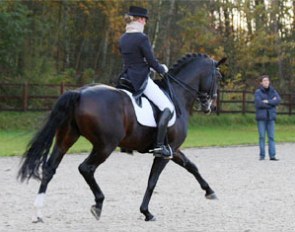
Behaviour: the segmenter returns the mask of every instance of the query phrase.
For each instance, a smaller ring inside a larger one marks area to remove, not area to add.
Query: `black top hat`
[[[133,16],[143,17],[147,19],[148,19],[148,10],[144,8],[135,6],[130,6],[129,10],[128,15]]]

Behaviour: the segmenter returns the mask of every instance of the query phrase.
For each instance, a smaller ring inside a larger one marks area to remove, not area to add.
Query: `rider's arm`
[[[166,72],[165,68],[161,65],[155,57],[152,49],[151,44],[147,36],[146,37],[145,35],[140,44],[140,47],[144,57],[145,57],[147,62],[150,67],[154,69],[154,70],[160,74],[164,74]]]

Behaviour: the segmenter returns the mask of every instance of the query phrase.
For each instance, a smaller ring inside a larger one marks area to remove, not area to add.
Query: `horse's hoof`
[[[146,216],[145,221],[156,221],[156,217],[152,216],[154,215],[148,215],[150,216]]]
[[[91,212],[97,220],[99,220],[101,215],[101,212],[102,210],[98,208],[94,205],[91,207]]]
[[[44,223],[43,219],[40,217],[33,217],[32,219],[32,223]]]
[[[206,193],[205,197],[210,200],[217,200],[218,199],[215,193],[212,193],[207,195]]]

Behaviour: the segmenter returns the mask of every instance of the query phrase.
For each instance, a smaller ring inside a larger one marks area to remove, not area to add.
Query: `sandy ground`
[[[172,162],[168,164],[161,176],[150,204],[150,210],[158,220],[154,222],[145,222],[144,217],[139,210],[147,182],[150,168],[153,160],[150,154],[136,154],[132,156],[118,153],[114,153],[106,162],[97,169],[96,177],[106,197],[102,214],[100,221],[96,221],[90,212],[90,207],[94,202],[94,198],[88,187],[77,170],[78,165],[85,159],[87,155],[67,155],[62,162],[49,186],[43,211],[45,223],[33,224],[31,218],[34,212],[33,204],[39,183],[33,180],[26,184],[21,184],[15,180],[20,159],[18,157],[0,158],[0,231],[57,231],[61,232],[76,231],[122,231],[131,232],[150,231],[154,232],[161,231],[194,232],[203,231],[208,232],[233,231],[242,232],[295,231],[295,144],[279,144],[277,147],[279,162],[269,161],[258,161],[258,146],[190,149],[183,150],[187,155],[198,167],[200,172],[217,194],[219,200],[212,201],[204,198],[204,193],[192,175]]]

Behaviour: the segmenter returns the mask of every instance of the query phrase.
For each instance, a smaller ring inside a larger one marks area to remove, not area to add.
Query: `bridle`
[[[198,101],[202,101],[202,99],[211,100],[211,104],[213,100],[212,99],[216,98],[217,94],[217,81],[216,72],[218,69],[215,65],[213,59],[212,61],[212,70],[213,68],[211,79],[211,84],[210,88],[209,93],[200,91],[192,87],[180,80],[176,78],[170,73],[169,72],[164,75],[164,77],[168,85],[169,90],[171,93],[171,89],[169,85],[169,79],[170,79],[186,90],[193,96],[194,100]]]

